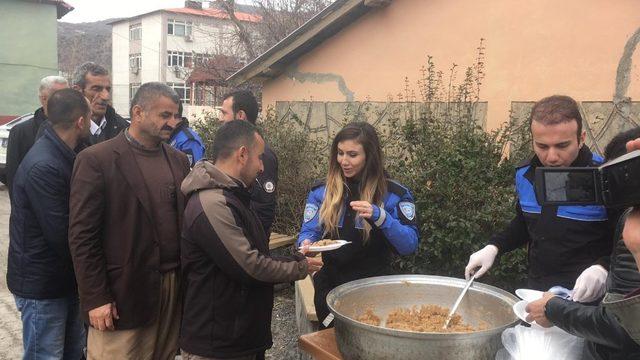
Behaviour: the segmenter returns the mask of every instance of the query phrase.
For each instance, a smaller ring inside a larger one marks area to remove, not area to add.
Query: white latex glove
[[[577,302],[592,302],[602,297],[605,292],[605,285],[608,272],[605,268],[600,265],[593,265],[583,271],[577,279],[573,291],[573,300]]]
[[[475,273],[477,278],[481,277],[484,274],[491,268],[496,257],[498,253],[498,248],[493,245],[487,245],[482,249],[474,253],[470,256],[469,261],[465,269],[465,277],[468,281],[476,268],[481,267]]]

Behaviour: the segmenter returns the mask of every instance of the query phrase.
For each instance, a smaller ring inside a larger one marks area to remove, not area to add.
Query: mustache
[[[173,131],[174,129],[174,128],[166,124],[162,126],[161,130]]]

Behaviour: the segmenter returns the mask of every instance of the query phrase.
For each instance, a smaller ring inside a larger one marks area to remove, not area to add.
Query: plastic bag
[[[499,351],[496,356],[496,360],[578,360],[582,359],[584,348],[584,339],[575,336],[568,333],[557,327],[545,328],[538,326],[525,327],[522,324],[511,328],[506,329],[502,334],[502,341],[504,348]]]

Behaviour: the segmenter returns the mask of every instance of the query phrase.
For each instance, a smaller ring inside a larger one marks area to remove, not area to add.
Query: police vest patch
[[[305,208],[304,215],[304,221],[305,223],[310,221],[314,218],[317,213],[318,209],[318,205],[308,203]]]
[[[400,202],[399,205],[398,205],[402,213],[407,219],[411,221],[414,220],[416,214],[415,213],[415,204],[411,202]]]
[[[264,190],[268,193],[273,193],[275,190],[275,184],[271,181],[266,181],[264,185]]]

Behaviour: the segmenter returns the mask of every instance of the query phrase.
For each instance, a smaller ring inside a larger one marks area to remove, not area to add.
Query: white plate
[[[543,292],[542,291],[527,289],[517,289],[515,292],[517,296],[526,301],[529,302],[535,301],[542,298],[543,294]]]
[[[528,314],[525,309],[528,303],[528,301],[524,300],[522,300],[514,304],[512,308],[514,312],[521,320],[530,324],[533,326],[542,327],[535,322],[535,321],[531,322],[527,321],[526,318]]]
[[[324,246],[314,246],[313,244],[309,247],[309,251],[314,252],[318,252],[329,251],[337,249],[347,244],[350,244],[351,242],[343,240],[335,240],[336,242],[332,244]]]

